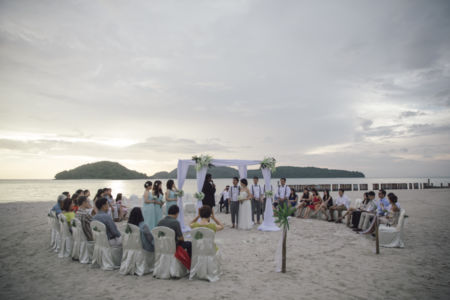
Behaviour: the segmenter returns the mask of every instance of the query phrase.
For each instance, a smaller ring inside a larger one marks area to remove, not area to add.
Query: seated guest
[[[78,205],[77,200],[79,196],[79,195],[80,194],[76,193],[72,195],[72,202],[73,206],[72,211],[73,209],[74,213],[76,213],[78,209]]]
[[[298,196],[293,188],[292,190],[291,188],[289,199],[289,206],[295,208],[297,206],[298,200]]]
[[[192,255],[192,247],[191,242],[185,241],[182,233],[180,224],[177,219],[179,212],[179,208],[177,205],[173,205],[168,209],[168,214],[165,218],[161,219],[157,225],[157,226],[161,226],[171,228],[175,233],[175,241],[177,246],[180,246],[185,249],[188,253],[189,257],[193,256]]]
[[[369,220],[369,215],[373,215],[375,214],[376,206],[374,203],[375,194],[373,191],[369,191],[371,192],[365,193],[365,198],[360,207],[352,212],[351,219],[352,224],[351,228],[352,227],[354,231],[361,231],[360,227],[361,228],[367,217],[367,223]]]
[[[153,237],[151,233],[150,229],[148,225],[144,223],[144,219],[141,208],[139,207],[134,207],[131,211],[129,216],[128,223],[136,226],[139,227],[140,231],[140,235],[142,244],[144,250],[151,252],[154,252],[154,248]]]
[[[341,218],[341,220],[346,218],[347,216],[347,220],[346,224],[350,227],[350,221],[352,221],[353,213],[356,212],[360,212],[363,207],[369,202],[369,199],[368,192],[367,192],[363,194],[363,199],[365,199],[361,202],[360,207],[356,208],[354,208],[350,207],[347,211]]]
[[[344,210],[348,210],[349,208],[350,202],[349,198],[345,195],[344,196],[344,191],[341,187],[338,192],[338,197],[336,198],[335,205],[334,205],[329,208],[330,214],[330,219],[327,221],[331,222],[334,221],[334,211],[338,211],[338,219],[335,223],[342,223],[342,211]]]
[[[90,210],[90,205],[86,196],[81,196],[79,197],[78,198],[78,204],[79,208],[75,215],[76,218],[80,220],[82,227],[84,233],[88,241],[93,241],[93,235],[91,229],[90,222],[92,221],[92,217],[90,213],[91,209]]]
[[[123,204],[123,198],[122,193],[118,193],[116,197],[116,208],[118,212],[119,220],[120,221],[121,221],[126,218],[126,216],[128,212],[128,208],[124,205]]]
[[[331,196],[330,195],[329,190],[325,189],[327,190],[324,190],[323,195],[322,202],[319,207],[313,214],[312,216],[314,216],[318,213],[320,212],[324,215],[327,220],[328,218],[327,212],[329,208],[329,207],[333,206],[333,200]]]
[[[303,212],[306,208],[312,201],[312,196],[310,193],[308,188],[306,186],[303,191],[303,193],[298,206],[297,209],[297,218],[301,218]]]
[[[86,189],[86,190],[83,191],[84,196],[86,197],[89,204],[89,208],[92,210],[93,206],[92,205],[91,199],[89,198],[91,194],[90,195],[90,191]]]
[[[69,192],[66,191],[61,194],[65,195],[67,198],[71,198],[71,196]]]
[[[77,195],[78,193],[78,196],[84,196],[84,191],[82,189],[78,189],[76,192]]]
[[[57,199],[57,203],[53,206],[51,210],[54,211],[57,217],[62,211],[63,203],[66,198],[66,196],[62,194],[60,195],[59,195]]]
[[[66,198],[63,203],[62,212],[62,214],[66,217],[67,221],[69,224],[70,227],[71,225],[71,221],[75,218],[75,214],[73,211],[73,204],[71,199],[70,198]]]
[[[102,223],[105,224],[107,236],[111,246],[122,246],[121,235],[116,226],[111,216],[108,215],[109,205],[107,198],[100,198],[95,202],[97,209],[98,213],[94,217],[93,219]]]
[[[221,197],[219,203],[219,208],[221,213],[224,208],[225,208],[226,212],[227,215],[229,212],[228,197],[229,199],[229,190],[230,186],[228,185],[227,185],[221,195]]]
[[[190,227],[193,228],[203,227],[208,228],[214,231],[214,232],[222,230],[224,227],[220,221],[216,218],[215,219],[214,211],[209,206],[205,205],[199,209],[199,215],[191,222]],[[211,218],[215,223],[210,223]]]
[[[384,209],[383,211],[384,215],[379,217],[379,224],[384,224],[388,226],[396,226],[398,223],[399,218],[400,214],[400,209],[396,204],[398,200],[397,196],[393,193],[389,193],[388,196],[389,202],[388,209]],[[363,234],[367,234],[372,233],[375,231],[377,222],[373,221],[370,226],[368,230],[364,231]]]
[[[311,211],[312,211],[315,213],[317,213],[322,203],[322,199],[318,193],[316,189],[312,189],[312,196],[313,196],[311,204],[307,205],[306,210],[304,217],[304,218],[308,218]]]
[[[376,203],[377,205],[377,215],[379,216],[383,216],[385,213],[385,207],[386,209],[389,205],[389,201],[386,197],[386,191],[382,189],[380,189],[378,194],[379,198],[378,202]]]

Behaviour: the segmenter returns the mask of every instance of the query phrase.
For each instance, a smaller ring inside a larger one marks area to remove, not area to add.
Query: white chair
[[[87,264],[91,262],[93,253],[94,246],[94,242],[88,241],[82,227],[81,221],[76,218],[72,222],[72,229],[74,241],[73,246],[72,254],[72,258],[76,260],[83,264]]]
[[[190,280],[195,278],[207,280],[211,282],[219,281],[220,269],[220,263],[216,255],[215,232],[207,228],[196,228],[191,231],[192,241],[192,258],[190,274]]]
[[[56,246],[56,235],[57,231],[55,230],[54,225],[55,215],[53,211],[49,211],[48,216],[48,225],[50,229],[50,249],[54,250]]]
[[[92,259],[92,265],[95,267],[99,267],[103,270],[112,270],[120,268],[121,259],[122,255],[122,247],[112,247],[109,243],[107,236],[106,230],[106,226],[102,223],[95,220],[91,222],[91,226],[93,233],[95,244]]]
[[[155,227],[152,231],[155,247],[155,260],[153,274],[154,277],[162,279],[168,279],[172,277],[177,278],[185,277],[188,273],[188,271],[185,267],[179,260],[175,258],[176,247],[175,238],[175,232],[171,229],[167,227]]]
[[[401,209],[399,218],[398,223],[395,227],[390,227],[386,225],[382,224],[379,227],[379,240],[380,246],[385,247],[393,248],[395,247],[400,248],[404,248],[403,235],[403,231],[405,220],[405,210]]]
[[[60,223],[60,227],[61,243],[59,252],[58,257],[62,258],[71,256],[73,240],[69,225],[65,216],[61,213],[58,215],[58,219]]]
[[[128,274],[141,276],[149,273],[153,271],[154,259],[154,253],[144,250],[142,244],[140,228],[132,224],[128,224],[127,228],[122,241],[123,245],[123,252],[121,265],[120,270],[120,274],[126,275]]]

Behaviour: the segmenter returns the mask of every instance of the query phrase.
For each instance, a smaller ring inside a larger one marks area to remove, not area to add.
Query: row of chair
[[[51,232],[50,246],[53,251],[57,252],[59,258],[70,257],[84,264],[91,264],[104,270],[114,270],[119,269],[120,274],[135,274],[140,276],[151,273],[157,278],[164,279],[186,277],[189,273],[189,279],[203,279],[213,282],[218,280],[221,272],[219,259],[216,253],[215,234],[212,230],[205,228],[196,228],[191,231],[192,241],[192,257],[190,271],[175,257],[176,248],[175,233],[172,229],[165,227],[156,227],[151,231],[154,239],[155,252],[145,251],[142,246],[140,228],[129,223],[123,236],[122,247],[114,247],[109,244],[104,223],[93,220],[90,227],[93,231],[94,242],[88,241],[83,231],[81,223],[77,218],[73,219],[71,229],[64,214],[55,215],[52,210],[48,215],[48,221]]]

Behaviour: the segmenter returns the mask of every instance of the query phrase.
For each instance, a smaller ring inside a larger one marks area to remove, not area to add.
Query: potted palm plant
[[[278,205],[274,212],[274,217],[276,218],[275,223],[278,223],[279,225],[282,229],[282,258],[281,271],[282,273],[286,273],[286,250],[287,232],[289,229],[289,219],[291,215],[295,212],[295,208],[288,206],[287,203],[283,203]]]

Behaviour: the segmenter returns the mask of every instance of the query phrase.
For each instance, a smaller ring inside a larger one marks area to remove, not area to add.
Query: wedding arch
[[[277,231],[281,229],[276,226],[274,221],[272,203],[273,193],[271,183],[271,173],[275,168],[275,159],[271,158],[267,158],[261,161],[259,160],[236,160],[214,159],[212,157],[205,155],[198,156],[200,157],[195,156],[191,159],[181,160],[178,161],[177,180],[179,190],[182,190],[188,172],[189,166],[196,166],[197,188],[197,195],[201,195],[208,167],[213,166],[234,166],[238,168],[240,178],[247,178],[247,166],[252,165],[260,165],[265,184],[270,190],[265,192],[266,200],[266,204],[263,223],[258,228],[258,230],[265,231]],[[190,227],[184,224],[184,216],[183,193],[178,196],[178,205],[180,209],[178,220],[182,227],[182,231],[185,232],[190,231]]]

